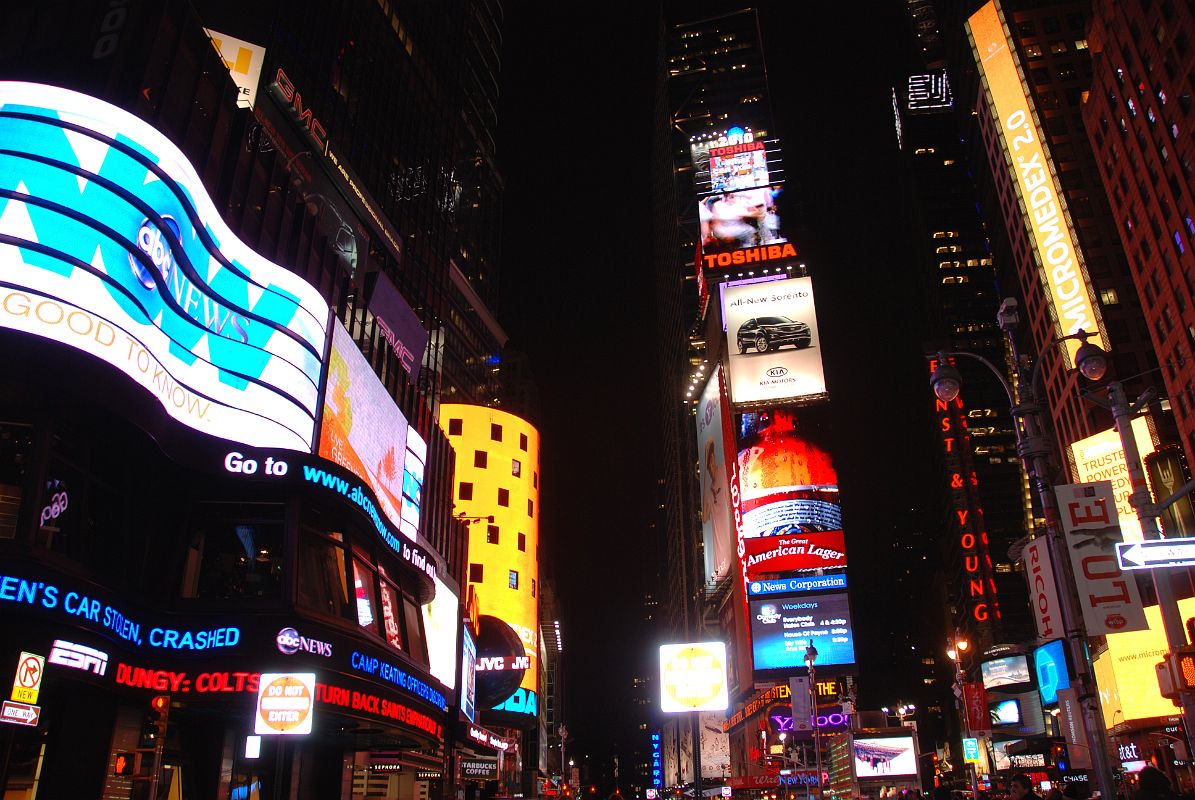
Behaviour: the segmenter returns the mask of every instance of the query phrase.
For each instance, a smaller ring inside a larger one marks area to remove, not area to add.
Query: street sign
[[[44,671],[45,657],[26,652],[21,652],[15,674],[11,699],[17,703],[28,704],[36,703]]]
[[[258,735],[305,735],[311,733],[313,720],[312,712],[316,693],[316,675],[312,673],[263,673],[260,677],[254,733]]]
[[[39,706],[11,701],[4,701],[0,707],[0,722],[30,726],[37,726],[41,710]]]
[[[1117,559],[1122,570],[1147,569],[1163,567],[1178,567],[1195,566],[1195,538],[1171,538],[1128,543],[1120,542],[1116,544]]]
[[[962,738],[964,761],[966,762],[979,763],[980,761],[978,738]]]

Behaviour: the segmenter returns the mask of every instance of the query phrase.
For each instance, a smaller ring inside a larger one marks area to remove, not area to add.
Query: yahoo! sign
[[[823,731],[839,731],[849,729],[851,716],[838,705],[820,708],[816,714],[810,716],[809,725]],[[791,706],[776,706],[769,714],[769,725],[777,732],[790,732],[802,734],[806,736],[811,735],[811,731],[798,731],[794,725],[794,719],[792,715]]]

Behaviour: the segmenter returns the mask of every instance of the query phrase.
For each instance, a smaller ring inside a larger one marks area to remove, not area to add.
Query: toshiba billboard
[[[1023,85],[1017,58],[1005,31],[1003,14],[997,0],[991,0],[970,17],[966,25],[974,56],[982,75],[992,116],[997,124],[1016,188],[1021,214],[1030,232],[1035,256],[1043,282],[1048,288],[1054,315],[1063,334],[1073,334],[1081,330],[1093,334],[1096,343],[1107,349],[1108,344],[1102,335],[1099,315],[1081,251],[1067,212],[1066,204],[1052,166],[1052,161],[1029,96]],[[1074,340],[1067,342],[1067,351],[1072,361],[1080,343]]]

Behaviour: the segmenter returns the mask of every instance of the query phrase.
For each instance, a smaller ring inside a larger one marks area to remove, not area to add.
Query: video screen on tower
[[[738,462],[742,532],[745,539],[842,530],[842,518],[836,472],[830,454],[830,416],[828,406],[799,408],[778,408],[741,414],[738,418]]]
[[[727,288],[723,294],[729,364],[730,393],[733,403],[780,402],[822,396],[827,392],[821,356],[822,348],[811,278],[804,277],[759,284],[736,285]]]
[[[793,597],[767,597],[751,599],[749,603],[754,667],[755,671],[790,669],[804,667],[808,646],[813,645],[818,652],[815,668],[849,666],[855,663],[852,626],[847,595],[843,593],[829,594],[804,594]]]
[[[710,148],[710,181],[713,192],[730,192],[767,186],[769,182],[769,176],[766,147],[763,141],[755,141],[747,143]]]
[[[777,185],[734,191],[724,191],[702,198],[698,205],[698,213],[701,236],[701,248],[703,255],[726,253],[742,249],[781,244],[788,241],[782,236],[777,201],[784,187]]]
[[[918,771],[916,752],[912,736],[878,738],[854,738],[852,744],[855,773],[857,778],[884,778],[900,775],[916,775]]]

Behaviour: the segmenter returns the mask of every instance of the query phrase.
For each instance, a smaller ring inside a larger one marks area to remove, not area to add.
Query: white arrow
[[[1137,543],[1117,543],[1116,547],[1118,560],[1122,569],[1147,569],[1159,567],[1195,566],[1195,538],[1183,538],[1181,539],[1151,540]]]

